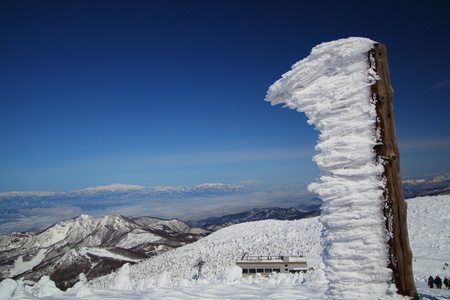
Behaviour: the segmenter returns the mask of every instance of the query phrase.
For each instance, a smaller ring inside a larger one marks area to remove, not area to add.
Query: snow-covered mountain
[[[6,299],[90,299],[94,300],[105,299],[257,299],[327,299],[326,293],[328,282],[325,276],[322,254],[323,248],[321,236],[322,226],[317,217],[292,221],[268,220],[238,224],[223,229],[195,242],[137,263],[133,265],[125,264],[118,270],[108,275],[89,281],[82,275],[81,281],[63,293],[48,277],[44,277],[36,284],[32,286],[21,280],[17,281],[8,279],[0,283],[0,294]],[[444,288],[440,290],[427,287],[426,279],[430,276],[450,277],[450,269],[444,265],[450,261],[450,235],[446,229],[450,214],[450,196],[441,196],[408,199],[408,225],[411,247],[414,256],[413,265],[415,282],[420,298],[426,300],[437,300],[450,299],[450,291]],[[258,276],[252,277],[242,277],[240,268],[235,266],[235,261],[245,252],[258,255],[286,254],[305,255],[308,265],[314,269],[306,273],[288,274],[274,274],[267,278]],[[358,286],[352,299],[373,299],[370,289],[370,284]],[[364,255],[354,257],[354,262],[364,264]],[[394,294],[381,299],[407,299]],[[200,278],[196,278],[199,271],[199,261],[204,261]]]
[[[76,190],[68,192],[17,192],[19,191],[0,193],[0,201],[6,201],[16,199],[26,199],[30,200],[43,198],[50,199],[54,197],[62,198],[83,197],[92,197],[94,198],[107,195],[148,195],[158,197],[164,197],[168,195],[177,195],[181,196],[192,195],[198,196],[202,195],[228,193],[245,192],[246,188],[240,185],[236,185],[219,183],[208,183],[190,187],[189,186],[177,187],[165,186],[167,187],[147,187],[136,185],[128,185],[117,183],[105,186],[91,187],[79,190]]]
[[[433,175],[425,176],[418,178],[411,179],[407,179],[403,181],[404,194],[405,198],[410,198],[427,196],[446,195],[450,195],[450,172],[445,174]]]
[[[245,253],[260,255],[281,255],[288,254],[305,256],[309,267],[319,269],[321,248],[320,241],[320,234],[322,227],[317,217],[292,221],[268,220],[238,224],[220,230],[194,243],[157,256],[130,267],[128,273],[132,286],[139,290],[155,289],[159,287],[180,286],[198,282],[191,280],[199,275],[198,261],[203,261],[200,277],[200,281],[215,282],[225,280],[233,281],[241,278],[241,270],[235,266],[235,262]],[[118,277],[119,271],[92,281],[88,285],[93,288],[111,288],[110,282],[114,282]],[[313,273],[313,277],[319,276],[324,280],[323,273],[319,274]]]
[[[3,278],[10,277],[37,280],[44,274],[48,275],[57,282],[59,287],[64,288],[72,286],[78,279],[79,274],[84,273],[89,279],[107,273],[127,262],[135,262],[195,241],[211,233],[203,229],[192,227],[181,221],[176,219],[169,220],[147,217],[132,218],[119,215],[111,215],[96,218],[86,215],[81,215],[76,218],[62,221],[37,234],[35,232],[13,233],[0,236],[0,271]]]
[[[267,208],[248,211],[238,214],[228,215],[218,218],[211,218],[188,224],[176,219],[169,220],[147,217],[132,218],[119,215],[112,215],[96,218],[86,215],[59,222],[40,233],[33,230],[21,233],[17,232],[0,236],[0,270],[3,278],[10,277],[37,280],[43,275],[49,275],[56,283],[58,287],[65,289],[79,280],[78,275],[83,272],[88,279],[99,275],[106,274],[128,262],[135,262],[164,252],[194,241],[222,228],[238,223],[268,219],[291,220],[300,219],[315,216],[319,214],[318,210],[310,212],[301,211],[293,208],[286,209],[280,208]],[[98,187],[99,191],[110,190],[111,187],[106,188]],[[216,189],[216,185],[208,185],[203,187]],[[115,186],[120,189],[124,187]]]
[[[172,187],[146,187],[135,185],[128,185],[116,183],[112,185],[93,187],[67,192],[12,192],[0,193],[0,214],[5,213],[1,211],[12,211],[25,208],[44,207],[51,207],[55,205],[70,205],[75,203],[81,207],[97,207],[104,204],[111,206],[112,204],[117,205],[131,200],[136,201],[145,201],[172,198],[205,197],[239,194],[243,194],[249,191],[244,186],[218,183],[210,184],[201,184],[196,186]]]

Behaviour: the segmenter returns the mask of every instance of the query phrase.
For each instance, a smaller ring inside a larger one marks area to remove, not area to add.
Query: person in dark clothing
[[[445,277],[443,282],[444,282],[445,287],[448,288],[449,286],[449,279],[446,277]]]
[[[443,288],[442,287],[442,279],[438,276],[436,276],[435,281],[436,287],[439,289]]]
[[[434,280],[432,276],[431,275],[428,279],[428,284],[430,288],[433,288],[434,282]]]

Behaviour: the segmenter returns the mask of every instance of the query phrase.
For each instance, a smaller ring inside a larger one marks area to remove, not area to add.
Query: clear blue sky
[[[148,186],[169,185],[175,186],[194,185],[207,182],[237,183],[252,180],[267,184],[293,184],[313,181],[318,171],[311,159],[318,134],[307,123],[304,115],[282,107],[272,107],[264,99],[268,88],[297,61],[306,57],[314,45],[351,36],[367,37],[387,45],[392,85],[395,90],[394,105],[403,176],[450,172],[450,132],[449,128],[450,62],[450,1],[236,1],[230,0],[200,1],[34,1],[8,0],[0,2],[1,25],[0,36],[0,191],[66,191],[118,182]]]

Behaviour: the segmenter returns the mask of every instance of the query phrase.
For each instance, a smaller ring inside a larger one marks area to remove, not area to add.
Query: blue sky
[[[297,61],[306,57],[314,45],[351,36],[367,37],[387,45],[391,79],[395,91],[394,105],[403,177],[450,171],[450,132],[449,128],[450,62],[447,54],[450,47],[450,1],[317,1],[26,1],[6,1],[0,2],[0,69],[0,192],[17,191],[66,191],[118,182],[148,186],[184,186],[210,182],[235,183],[253,181],[271,185],[310,183],[319,172],[311,160],[318,133],[308,124],[304,115],[278,106],[273,107],[264,100],[268,88]]]

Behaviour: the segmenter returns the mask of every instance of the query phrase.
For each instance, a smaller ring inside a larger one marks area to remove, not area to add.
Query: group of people
[[[442,283],[444,283],[445,287],[448,288],[449,288],[449,280],[446,276],[443,282],[439,276],[435,276],[437,277],[433,279],[433,278],[431,275],[428,279],[428,284],[430,288],[433,288],[435,284],[437,289],[442,289]]]

